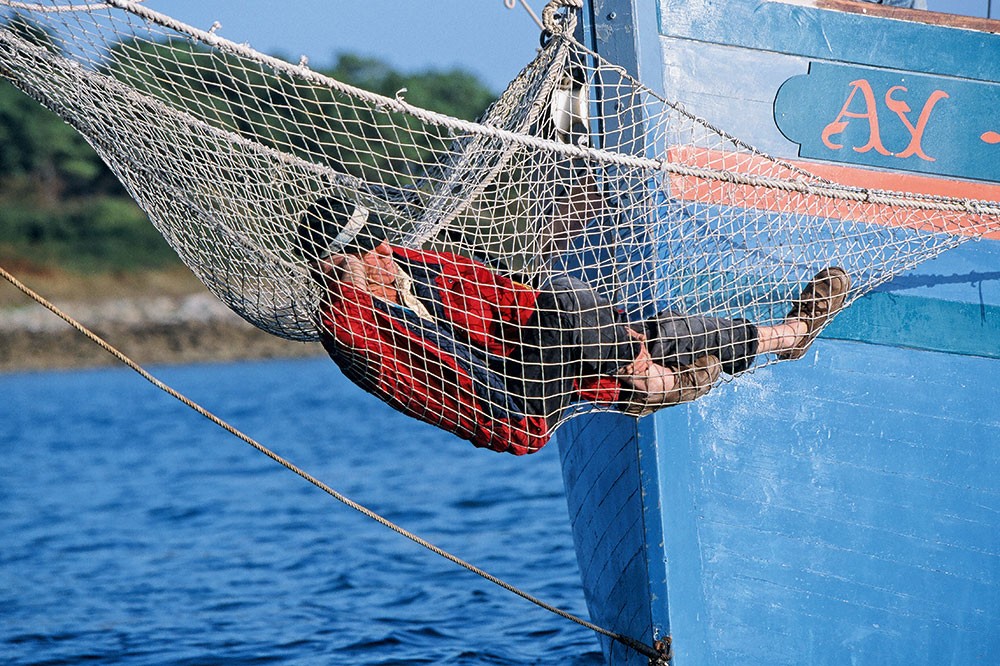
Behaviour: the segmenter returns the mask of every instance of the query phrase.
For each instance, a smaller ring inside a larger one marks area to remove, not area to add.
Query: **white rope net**
[[[770,158],[668,103],[568,37],[554,36],[477,123],[456,120],[356,88],[180,23],[137,3],[0,2],[0,73],[78,129],[101,155],[181,258],[217,297],[251,323],[278,336],[303,341],[322,339],[353,380],[397,407],[481,444],[522,453],[545,441],[545,434],[521,447],[524,432],[540,433],[580,410],[627,407],[644,393],[620,374],[637,352],[624,327],[645,335],[656,364],[678,371],[700,354],[726,355],[723,349],[664,352],[677,339],[653,343],[671,323],[643,324],[659,313],[741,320],[767,327],[782,323],[804,285],[821,269],[837,265],[852,278],[848,303],[894,275],[968,239],[1000,230],[998,204],[842,187]],[[345,267],[322,274],[326,252],[352,252],[373,228],[397,251],[395,293],[384,299],[342,288]],[[774,361],[751,346],[732,362],[741,370]],[[545,425],[527,425],[522,416],[541,418]],[[473,417],[452,404],[473,405]],[[452,253],[479,263],[456,262]]]

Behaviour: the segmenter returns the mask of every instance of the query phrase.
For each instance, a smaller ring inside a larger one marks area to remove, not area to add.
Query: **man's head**
[[[297,229],[298,243],[297,251],[306,261],[317,262],[333,254],[362,254],[372,251],[387,238],[387,230],[380,216],[362,205],[331,196],[325,196],[313,202],[304,213]]]

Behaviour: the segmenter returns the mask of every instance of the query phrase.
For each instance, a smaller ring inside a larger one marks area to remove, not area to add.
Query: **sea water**
[[[0,375],[0,662],[6,664],[435,664],[599,664],[598,643],[593,633],[502,590],[348,508],[125,369]],[[484,451],[397,413],[348,383],[327,359],[153,368],[158,377],[333,488],[460,557],[570,613],[586,616],[569,526],[555,442],[535,455],[520,458]]]

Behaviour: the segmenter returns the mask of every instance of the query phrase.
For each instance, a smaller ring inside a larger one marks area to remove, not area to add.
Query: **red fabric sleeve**
[[[376,306],[371,295],[350,285],[338,284],[329,292],[330,302],[323,308],[321,318],[324,346],[348,377],[364,389],[403,413],[441,428],[471,442],[476,446],[517,455],[532,453],[544,446],[550,436],[545,420],[541,417],[523,416],[515,423],[489,419],[483,409],[472,378],[461,363],[409,328],[389,311]]]
[[[604,405],[614,405],[619,401],[622,390],[622,384],[616,379],[611,377],[601,376],[596,377],[585,378],[576,384],[577,394],[580,399]]]
[[[517,327],[526,324],[535,312],[536,291],[495,272],[484,265],[461,255],[396,248],[395,252],[406,258],[437,266],[440,272],[438,284],[445,317],[454,325],[467,333],[470,342],[492,353],[507,356],[519,337]]]

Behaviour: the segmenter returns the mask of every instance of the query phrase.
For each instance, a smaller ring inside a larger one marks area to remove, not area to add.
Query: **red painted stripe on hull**
[[[885,205],[860,203],[805,195],[757,186],[736,184],[678,175],[670,177],[671,191],[676,198],[704,203],[751,208],[772,211],[782,211],[827,218],[859,221],[931,232],[938,232],[1000,240],[1000,224],[994,220],[964,213],[940,211],[912,210],[901,214],[901,208]],[[1000,201],[1000,184],[950,179],[898,172],[881,171],[838,165],[785,161],[818,177],[846,186],[985,201]],[[774,175],[775,163],[761,156],[729,153],[679,146],[668,151],[671,159],[690,166],[723,170]],[[780,176],[793,178],[799,175],[789,170]]]

